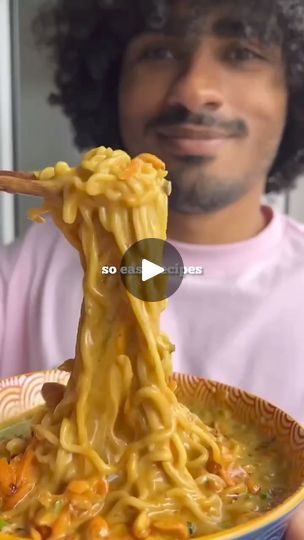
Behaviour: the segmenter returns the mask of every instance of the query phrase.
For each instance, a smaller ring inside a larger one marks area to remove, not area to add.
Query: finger
[[[288,528],[288,531],[286,536],[286,540],[303,540],[304,538],[304,506],[302,506],[296,513],[292,519]]]

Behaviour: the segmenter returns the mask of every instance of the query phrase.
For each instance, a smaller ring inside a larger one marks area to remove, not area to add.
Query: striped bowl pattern
[[[177,395],[180,400],[188,404],[194,402],[207,407],[220,403],[231,408],[238,419],[247,424],[254,424],[270,435],[276,435],[290,459],[290,472],[294,487],[294,494],[276,508],[258,518],[247,523],[219,533],[204,536],[204,540],[283,540],[287,525],[290,518],[297,508],[304,500],[304,429],[286,414],[267,402],[259,398],[235,388],[219,383],[187,375],[175,374],[174,378],[177,382]],[[51,371],[38,372],[11,377],[0,381],[0,422],[12,419],[42,403],[41,388],[44,382],[55,382],[66,384],[70,375],[60,370],[49,370]],[[0,534],[0,539],[4,540],[4,535]]]

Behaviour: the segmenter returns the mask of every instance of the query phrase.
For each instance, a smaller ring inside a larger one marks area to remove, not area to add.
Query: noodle
[[[145,238],[166,239],[167,213],[167,199],[170,189],[163,163],[152,155],[144,154],[133,160],[124,152],[100,147],[87,153],[78,167],[72,168],[61,162],[36,174],[37,179],[49,186],[61,186],[60,197],[46,199],[42,209],[30,211],[31,219],[41,222],[43,213],[49,213],[70,243],[79,251],[84,273],[83,289],[84,295],[78,332],[75,358],[70,379],[62,399],[57,403],[54,384],[55,403],[34,426],[34,436],[28,447],[34,453],[35,483],[15,507],[7,508],[5,496],[2,511],[6,519],[12,519],[31,533],[32,539],[51,538],[100,538],[109,535],[127,538],[187,538],[191,532],[186,522],[197,524],[196,535],[220,530],[223,518],[223,495],[247,493],[246,476],[232,480],[229,473],[237,461],[237,453],[225,451],[225,439],[204,423],[176,399],[172,378],[171,353],[173,348],[166,336],[160,332],[160,316],[167,302],[143,302],[127,292],[118,276],[103,277],[100,268],[108,264],[119,266],[122,256],[132,244]],[[60,512],[49,509],[60,502]],[[242,503],[238,503],[238,513],[242,512]]]

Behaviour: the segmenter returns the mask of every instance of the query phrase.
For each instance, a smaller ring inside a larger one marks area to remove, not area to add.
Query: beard
[[[172,192],[169,198],[169,208],[177,212],[188,214],[209,214],[223,209],[239,200],[248,193],[257,182],[257,178],[250,175],[239,178],[227,178],[209,175],[201,171],[194,173],[188,170],[186,173],[185,169],[183,172],[170,172],[169,179],[172,183]]]

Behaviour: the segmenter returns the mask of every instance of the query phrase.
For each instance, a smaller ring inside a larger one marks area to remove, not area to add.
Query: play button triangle
[[[158,275],[162,274],[165,270],[164,268],[146,259],[142,259],[142,281],[144,282],[157,276]]]

